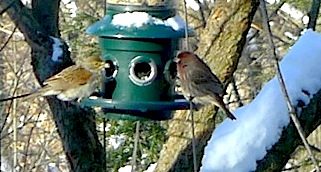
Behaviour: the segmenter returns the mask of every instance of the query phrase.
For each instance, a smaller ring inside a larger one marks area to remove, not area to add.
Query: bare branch
[[[286,101],[288,110],[289,110],[290,116],[295,125],[302,140],[312,160],[315,165],[318,172],[320,172],[320,169],[315,157],[309,145],[299,120],[298,120],[296,112],[294,107],[291,103],[289,95],[287,91],[283,77],[279,66],[277,57],[275,47],[272,36],[272,33],[269,25],[269,21],[267,13],[266,5],[264,0],[260,0],[260,6],[263,18],[263,24],[268,36],[269,45],[271,49],[270,54],[273,58],[275,61],[275,68],[277,73],[277,77],[281,87],[282,92]]]
[[[2,10],[0,10],[0,15],[2,15],[4,13],[10,8],[14,1],[12,0],[12,1],[5,6],[4,6]]]
[[[310,29],[316,30],[315,29],[319,13],[320,6],[321,0],[313,0],[310,11],[308,14],[309,16],[309,20],[307,28]]]
[[[11,35],[13,31],[8,30],[2,27],[0,27],[0,31],[1,31],[9,35]],[[20,33],[20,32],[16,32],[12,35],[19,37],[24,38],[23,34]]]
[[[203,4],[199,1],[201,0],[196,0],[196,1],[200,8],[199,11],[201,18],[202,23],[202,27],[205,28],[206,26],[206,20],[205,16],[204,11],[205,10]]]
[[[17,28],[17,26],[15,26],[15,27],[10,35],[4,44],[0,49],[0,52],[5,48],[10,41],[14,34]]]

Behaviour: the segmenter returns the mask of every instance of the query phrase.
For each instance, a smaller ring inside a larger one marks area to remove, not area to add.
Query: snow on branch
[[[50,36],[50,38],[55,42],[52,45],[53,50],[52,57],[51,56],[52,61],[57,62],[62,62],[62,58],[61,60],[63,54],[63,50],[62,49],[63,43],[57,38]]]
[[[222,171],[226,172],[233,171],[254,171],[257,165],[257,161],[263,159],[267,152],[279,139],[284,128],[288,125],[290,120],[288,110],[278,81],[276,77],[268,82],[253,101],[249,104],[243,107],[237,109],[234,113],[237,119],[236,121],[227,120],[221,123],[213,133],[212,137],[205,149],[205,154],[203,158],[201,171],[204,172]],[[302,102],[306,105],[309,104],[310,100],[321,88],[321,35],[308,29],[294,45],[282,61],[280,66],[291,101],[294,106],[298,106],[298,102]]]

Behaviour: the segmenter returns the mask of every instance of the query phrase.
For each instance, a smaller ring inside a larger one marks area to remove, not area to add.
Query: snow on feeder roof
[[[92,25],[85,31],[90,35],[105,36],[109,37],[126,38],[180,38],[184,37],[185,33],[185,26],[184,22],[180,17],[176,15],[175,9],[166,7],[137,7],[133,6],[129,7],[124,5],[109,5],[109,15],[105,16],[103,19]],[[192,31],[193,30],[189,29],[189,34],[192,35]]]

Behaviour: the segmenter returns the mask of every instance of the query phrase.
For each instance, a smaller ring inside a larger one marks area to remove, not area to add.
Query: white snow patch
[[[282,7],[281,6],[281,11],[282,11],[288,14],[293,18],[298,20],[302,20],[303,24],[307,24],[309,20],[309,17],[306,15],[305,15],[300,11],[294,7],[288,4],[289,3],[284,3]],[[267,0],[266,2],[270,4],[273,4],[278,3],[281,1],[279,0]]]
[[[285,33],[284,31],[284,35],[293,40],[297,40],[298,38],[299,37],[295,36],[290,32],[286,31]]]
[[[213,133],[212,137],[205,149],[205,153],[203,157],[201,171],[204,172],[243,172],[254,171],[257,165],[256,161],[262,159],[268,151],[278,140],[284,127],[288,125],[290,120],[287,108],[278,80],[275,76],[271,81],[268,82],[254,100],[249,104],[234,111],[237,121],[232,121],[228,119],[220,124]],[[321,35],[308,29],[299,39],[284,58],[280,64],[281,71],[285,80],[285,82],[292,104],[297,105],[297,100],[302,100],[306,104],[308,104],[312,95],[321,89]],[[303,93],[302,90],[308,91],[311,97]]]
[[[304,15],[303,14],[302,12],[293,7],[286,3],[281,7],[281,10],[287,13],[292,17],[298,20],[302,19]]]
[[[125,141],[126,137],[127,136],[120,134],[122,135],[111,135],[108,139],[109,146],[110,145],[114,148],[112,149],[116,149]]]
[[[127,13],[122,13],[114,15],[112,19],[111,23],[116,26],[129,27],[141,27],[146,24],[156,22],[160,22],[159,19],[151,17],[148,13],[142,12],[125,12]]]
[[[60,171],[57,167],[55,163],[49,163],[48,166],[48,170],[49,168],[50,172],[60,172]]]
[[[63,3],[69,11],[70,13],[70,17],[72,18],[76,17],[76,12],[78,8],[75,2],[76,1],[68,0],[62,0]]]
[[[309,17],[308,16],[304,16],[302,19],[303,24],[308,24],[309,20]]]
[[[177,15],[176,16],[169,18],[166,20],[164,22],[165,25],[168,26],[172,27],[174,30],[180,30],[185,28],[185,23],[182,19],[182,18]]]
[[[155,171],[157,164],[158,163],[153,163],[155,164],[149,164],[151,165],[147,168],[148,169],[143,172],[151,172]]]
[[[98,129],[96,130],[100,131],[104,131],[103,123],[100,123],[97,127]],[[107,132],[110,130],[111,126],[111,124],[106,124],[105,129],[106,133]]]
[[[118,172],[131,172],[132,170],[132,166],[131,165],[127,165],[118,169]]]
[[[186,0],[186,6],[193,9],[194,11],[198,11],[200,8],[199,4],[194,0]]]
[[[170,27],[175,30],[177,30],[184,29],[184,25],[185,26],[183,21],[179,16],[175,16],[167,19],[168,20],[163,20],[152,16],[145,12],[124,12],[126,13],[121,13],[114,15],[111,21],[111,24],[121,27],[142,27],[145,25],[164,25]]]
[[[118,169],[118,172],[131,172],[132,170],[132,166],[131,165],[127,165]],[[143,172],[153,172],[155,169],[157,165],[157,163],[153,163],[155,164],[151,164],[148,168],[148,169]]]
[[[2,171],[13,171],[13,170],[8,160],[6,159],[2,156],[1,157],[0,161],[1,159],[1,168],[0,166],[1,170]]]
[[[279,3],[279,0],[266,0],[267,3],[272,4]]]
[[[54,37],[50,36],[51,39],[53,39],[54,43],[52,46],[53,50],[52,57],[51,56],[52,61],[57,62],[62,62],[62,59],[61,58],[63,54],[63,51],[61,47],[63,44],[59,39]]]
[[[192,10],[197,11],[201,8],[200,7],[196,0],[186,0],[186,6],[189,8],[194,9]],[[206,3],[213,3],[216,1],[214,0],[206,0]],[[199,0],[202,5],[204,2],[204,0]],[[228,0],[227,2],[229,2]]]

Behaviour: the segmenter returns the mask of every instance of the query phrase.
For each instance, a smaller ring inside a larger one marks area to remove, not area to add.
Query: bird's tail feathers
[[[2,99],[0,99],[0,102],[3,102],[16,99],[23,98],[30,96],[32,93],[27,93],[29,94],[26,94],[15,96]]]
[[[228,118],[230,118],[232,120],[236,120],[236,117],[229,111],[231,110],[228,110],[224,105],[222,108],[223,112],[224,111]]]
[[[236,120],[236,118],[225,105],[225,102],[224,104],[223,100],[220,96],[216,95],[215,96],[216,102],[214,102],[215,105],[222,109],[229,119],[230,118],[232,120]]]
[[[52,89],[50,86],[47,85],[43,87],[27,96],[22,99],[22,101],[28,100],[33,98],[41,96],[45,96],[58,95],[60,92],[61,94],[61,91],[53,90]]]
[[[40,89],[30,93],[20,95],[7,98],[1,99],[0,98],[0,102],[3,102],[16,99],[20,99],[21,97],[21,101],[26,101],[26,100],[34,98],[40,96],[45,96],[56,95],[60,93],[62,91],[56,91],[50,90],[52,89],[48,86],[47,86],[40,88]]]
[[[42,92],[37,91],[32,93],[31,93],[28,95],[24,97],[22,97],[21,101],[26,101],[33,98],[40,96],[42,96]]]

